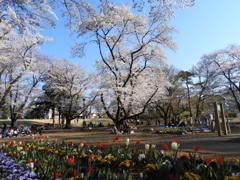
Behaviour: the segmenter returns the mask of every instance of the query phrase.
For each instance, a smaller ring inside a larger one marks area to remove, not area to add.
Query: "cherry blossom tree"
[[[38,55],[31,58],[31,65],[24,73],[17,82],[12,84],[12,87],[7,97],[7,103],[10,108],[10,112],[11,126],[13,127],[18,119],[24,116],[24,112],[28,109],[30,108],[31,102],[35,101],[40,94],[41,96],[42,92],[40,82],[41,82],[43,77],[46,73],[47,72],[50,65],[49,60],[49,58],[45,56]],[[14,73],[18,70],[15,66],[11,66],[13,67],[8,68],[7,79],[12,82],[16,77],[17,75],[19,78],[19,74]]]
[[[95,63],[98,73],[98,79],[97,83],[101,94],[101,100],[106,113],[116,124],[119,127],[125,119],[133,118],[143,113],[148,105],[153,102],[157,101],[160,97],[164,95],[164,87],[170,85],[166,79],[164,74],[165,60],[164,48],[169,48],[174,50],[177,46],[172,41],[171,34],[175,32],[174,28],[169,26],[168,22],[172,15],[175,8],[185,7],[185,5],[189,5],[187,1],[160,1],[129,1],[124,4],[118,4],[108,0],[100,0],[98,4],[91,4],[86,1],[80,0],[65,0],[66,11],[63,13],[67,18],[67,25],[72,33],[80,37],[80,42],[76,42],[72,49],[73,55],[81,57],[84,53],[84,48],[90,43],[94,43],[98,48],[101,59]]]
[[[214,100],[215,94],[217,94],[221,86],[219,82],[223,82],[223,77],[219,76],[218,70],[217,72],[216,70],[216,66],[214,62],[207,58],[207,56],[203,56],[199,62],[194,66],[193,67],[191,71],[195,74],[193,87],[191,90],[192,95],[195,99],[192,99],[192,106],[194,107],[195,113],[195,117],[199,117],[205,115],[203,114],[206,110],[211,109],[212,103]]]
[[[202,57],[203,58],[213,63],[214,72],[218,74],[221,78],[222,79],[218,81],[219,85],[218,90],[218,94],[224,96],[228,97],[231,93],[231,97],[234,101],[238,110],[240,110],[240,88],[239,84],[240,84],[239,80],[240,76],[240,46],[234,45],[230,45],[224,49],[218,50],[214,52],[207,54]]]
[[[51,27],[55,26],[55,21],[53,20],[58,18],[57,17],[55,13],[53,12],[53,8],[57,5],[56,1],[50,0],[36,0],[32,1],[28,0],[1,0],[0,3],[0,25],[6,22],[13,28],[18,32],[22,34],[31,31],[34,35],[37,31],[42,30]]]
[[[1,29],[0,32],[2,38],[0,42],[0,65],[1,69],[0,74],[0,86],[1,90],[0,97],[0,109],[5,105],[8,96],[14,85],[18,83],[21,79],[28,75],[29,71],[32,69],[35,64],[35,60],[39,53],[37,49],[39,44],[48,41],[48,38],[43,37],[39,34],[35,34],[35,36],[28,36],[28,34],[18,34],[13,31],[10,26],[5,26],[6,29]]]
[[[54,1],[46,1],[38,0],[34,1],[18,0],[5,0],[0,2],[0,65],[1,69],[0,74],[0,112],[3,107],[8,105],[13,102],[10,96],[16,98],[20,93],[21,89],[17,88],[19,87],[23,88],[22,84],[23,82],[28,83],[24,79],[29,76],[29,72],[32,72],[31,77],[33,77],[33,81],[36,81],[35,72],[33,71],[36,59],[40,56],[36,49],[39,45],[45,42],[51,40],[39,34],[41,30],[55,26],[54,18],[57,18],[55,14],[52,9],[55,5]],[[11,112],[15,112],[16,106],[15,102],[11,108]],[[19,114],[24,108],[18,108],[17,113],[12,114]],[[30,94],[24,92],[27,98]],[[11,115],[15,120],[16,115]],[[14,92],[19,92],[15,95]]]
[[[72,120],[76,118],[85,111],[94,99],[94,98],[89,95],[92,87],[92,83],[91,83],[93,76],[88,74],[79,66],[72,64],[65,60],[55,60],[52,65],[45,77],[45,87],[48,87],[48,92],[52,91],[47,95],[54,95],[55,99],[55,103],[57,103],[58,108],[61,114],[61,116],[66,118],[66,127],[69,128]],[[83,106],[84,102],[86,104]]]

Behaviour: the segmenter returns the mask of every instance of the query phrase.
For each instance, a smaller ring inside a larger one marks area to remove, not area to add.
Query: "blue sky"
[[[167,50],[166,53],[168,58],[167,63],[172,65],[181,70],[189,70],[192,66],[197,64],[200,60],[201,56],[212,52],[219,49],[223,49],[232,44],[236,44],[240,45],[240,0],[196,0],[195,5],[189,8],[176,11],[176,18],[172,19],[170,24],[175,27],[178,32],[172,36],[174,41],[178,46],[176,52]],[[54,38],[54,41],[45,43],[41,48],[43,53],[60,59],[64,58],[73,63],[80,65],[84,68],[90,70],[92,69],[92,65],[96,59],[99,59],[98,50],[90,45],[86,51],[86,56],[82,59],[71,58],[70,53],[70,48],[74,41],[74,39],[69,37],[67,28],[64,27],[64,23],[62,19],[58,19],[57,26],[54,30],[48,30],[43,34]]]

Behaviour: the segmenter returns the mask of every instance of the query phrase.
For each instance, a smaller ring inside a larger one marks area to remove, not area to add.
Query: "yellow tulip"
[[[129,143],[129,137],[126,141],[126,144],[128,147]]]

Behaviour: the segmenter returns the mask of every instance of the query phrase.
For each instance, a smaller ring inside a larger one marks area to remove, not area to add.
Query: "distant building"
[[[89,119],[99,118],[99,117],[96,113],[92,113],[87,115],[80,114],[79,118],[83,119],[87,118],[86,119],[90,118]]]
[[[89,118],[98,118],[97,114],[93,113],[92,112],[89,116]]]
[[[44,119],[51,119],[52,117],[52,113],[53,115],[52,109],[49,109],[48,113],[45,114],[44,117],[45,115]]]

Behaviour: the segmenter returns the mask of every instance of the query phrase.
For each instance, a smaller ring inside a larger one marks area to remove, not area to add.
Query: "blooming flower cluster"
[[[38,179],[38,175],[34,172],[29,171],[22,165],[24,164],[19,164],[14,162],[14,160],[9,157],[7,157],[2,153],[0,153],[0,178],[3,180],[7,179],[12,180],[23,180],[27,179],[29,180]]]
[[[199,132],[210,131],[208,130],[212,131],[212,127],[211,126],[203,125],[193,125],[195,126],[190,126],[184,127],[178,126],[161,128],[160,130],[156,130],[156,133],[161,134],[181,134],[194,133]]]
[[[113,145],[104,148],[102,144],[87,146],[81,142],[75,143],[66,139],[61,142],[57,141],[49,141],[46,137],[42,137],[33,142],[21,142],[17,143],[13,141],[4,144],[0,146],[2,154],[0,154],[0,179],[39,179],[59,180],[94,179],[107,179],[111,180],[122,179],[138,179],[142,180],[161,179],[172,180],[176,179],[185,180],[203,180],[207,179],[216,180],[221,180],[240,179],[240,161],[236,160],[234,167],[229,163],[225,161],[223,157],[196,157],[196,151],[200,150],[200,146],[193,146],[193,151],[188,154],[182,155],[178,155],[180,144],[177,140],[173,140],[168,144],[164,144],[159,148],[153,144],[145,144],[142,147],[140,139],[134,142],[135,148],[130,147],[133,142],[129,139],[124,140],[125,142],[120,143],[121,139],[120,137],[113,138]]]

